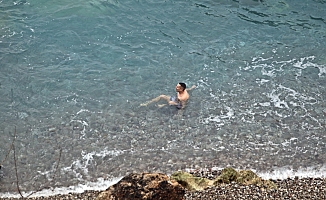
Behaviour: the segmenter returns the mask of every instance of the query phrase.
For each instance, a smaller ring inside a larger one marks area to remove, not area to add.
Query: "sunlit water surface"
[[[0,160],[2,164],[0,186],[2,197],[17,191],[15,169],[16,162],[20,189],[26,193],[47,188],[56,188],[60,192],[67,190],[78,191],[85,189],[104,187],[131,172],[161,172],[169,174],[177,170],[231,166],[240,169],[251,169],[267,178],[285,178],[291,176],[326,176],[326,143],[325,126],[326,110],[326,1],[272,0],[268,1],[248,0],[233,1],[229,0],[154,1],[80,0],[73,1],[63,0],[56,1],[24,0],[18,1],[0,1],[0,113]],[[179,82],[185,82],[188,86],[196,85],[185,111],[181,115],[174,106],[157,107],[157,102],[144,108],[139,105],[161,94],[175,95],[174,86]],[[14,150],[8,153],[15,135]]]

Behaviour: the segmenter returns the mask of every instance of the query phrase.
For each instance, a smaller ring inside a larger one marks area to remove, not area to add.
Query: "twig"
[[[0,165],[0,170],[1,168],[3,165],[3,164],[8,157],[10,153],[13,148],[16,137],[16,126],[15,129],[13,140],[11,144],[10,148],[7,153],[5,157],[1,162]]]
[[[53,175],[52,178],[52,180],[48,182],[42,187],[37,190],[32,192],[28,195],[27,195],[26,199],[27,198],[36,193],[49,186],[50,184],[50,183],[54,182],[55,178],[56,175],[58,170],[61,158],[62,152],[62,148],[60,148],[58,161]]]
[[[14,137],[12,142],[10,148],[5,157],[1,162],[0,165],[0,170],[2,166],[2,163],[4,163],[8,157],[11,151],[13,151],[14,162],[16,179],[16,184],[18,192],[20,195],[21,199],[25,199],[25,198],[22,194],[19,185],[19,181],[18,172],[16,155],[15,146],[16,135],[17,135],[16,127],[15,125]],[[62,148],[60,148],[58,161],[56,165],[54,173],[52,177],[52,180],[48,182],[45,186],[38,189],[39,190],[34,191],[27,196],[26,198],[30,197],[30,196],[39,191],[40,191],[52,183],[55,179],[57,172],[59,168],[59,165],[61,160],[62,152]]]
[[[15,102],[14,101],[13,89],[11,87],[11,102]]]
[[[52,183],[55,179],[55,178],[57,171],[59,167],[60,162],[62,153],[62,148],[60,148],[58,161],[56,166],[55,171],[52,178]]]
[[[1,169],[2,164],[8,157],[11,151],[13,150],[14,161],[15,169],[16,179],[16,183],[17,189],[22,199],[24,199],[24,198],[20,190],[19,185],[18,175],[17,168],[16,154],[15,149],[15,145],[14,145],[17,133],[16,129],[16,125],[15,127],[13,140],[10,147],[10,148],[5,157],[3,161],[1,162],[0,167]]]
[[[14,160],[15,169],[16,177],[16,183],[17,189],[22,199],[24,199],[24,198],[20,190],[19,185],[18,175],[17,168],[16,155],[15,151],[15,147],[13,144],[13,148]]]

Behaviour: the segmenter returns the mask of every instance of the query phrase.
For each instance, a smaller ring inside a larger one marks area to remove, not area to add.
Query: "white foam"
[[[246,70],[244,71],[252,70],[257,68],[261,68],[261,72],[262,74],[263,75],[271,77],[275,77],[277,74],[274,72],[279,71],[283,71],[283,67],[287,65],[292,63],[292,66],[297,69],[296,76],[301,76],[302,74],[302,70],[312,67],[320,69],[319,70],[318,76],[322,78],[325,73],[326,75],[326,66],[324,65],[319,65],[312,62],[315,58],[315,56],[306,56],[308,57],[303,57],[299,59],[293,59],[282,61],[277,61],[272,59],[274,58],[272,57],[266,58],[258,57],[254,57],[252,60],[252,65],[248,65],[245,67],[240,67],[241,70]],[[281,66],[278,71],[274,67],[275,64],[281,64]],[[273,60],[274,61],[273,62],[269,64],[263,63],[260,62],[268,61],[269,60]]]
[[[78,193],[82,193],[87,190],[91,190],[100,191],[104,190],[120,181],[123,178],[121,177],[118,178],[114,178],[107,180],[100,178],[95,182],[89,182],[85,184],[80,184],[72,186],[66,187],[61,187],[49,189],[45,189],[37,192],[30,196],[30,197],[51,196],[61,194]],[[19,194],[11,193],[0,193],[0,198],[19,198],[20,196]],[[21,194],[25,197],[32,193],[32,192],[24,192]]]
[[[292,65],[295,66],[293,67],[300,69],[300,70],[297,75],[301,76],[301,70],[305,69],[309,67],[311,67],[318,68],[319,70],[318,76],[321,77],[323,77],[324,74],[326,74],[326,66],[324,65],[319,65],[315,63],[313,63],[309,60],[314,60],[315,58],[315,56],[308,56],[310,57],[305,57],[300,59],[300,61],[298,61]],[[303,62],[306,61],[306,63]]]
[[[87,109],[82,109],[80,110],[75,114],[78,115],[83,112],[91,112]]]
[[[319,77],[322,77],[324,73],[325,75],[326,73],[326,66],[318,66],[320,72],[318,73]]]
[[[89,152],[82,151],[81,156],[83,157],[80,159],[76,159],[78,160],[73,161],[71,165],[67,167],[62,168],[62,170],[64,173],[69,172],[69,173],[73,173],[75,177],[79,178],[79,180],[82,180],[82,176],[79,171],[83,171],[83,173],[88,174],[88,167],[92,165],[93,163],[94,157],[99,157],[103,158],[107,156],[115,157],[118,156],[124,152],[123,150],[108,150],[106,147],[105,149],[98,152],[95,151]],[[108,160],[111,160],[113,158],[108,158]]]
[[[252,169],[250,169],[260,177],[266,180],[271,179],[275,180],[279,179],[283,180],[289,178],[296,178],[294,177],[303,178],[326,178],[326,164],[318,169],[316,168],[318,167],[313,167],[303,168],[298,170],[294,170],[290,167],[285,166],[287,167],[276,168],[271,171],[272,172],[266,172],[262,171],[258,172],[258,170]],[[183,171],[189,172],[187,173],[202,172],[206,172],[208,173],[214,171],[219,171],[223,169],[224,168],[218,167],[214,167],[210,168],[198,168],[200,169],[192,168],[187,168]],[[238,171],[243,169],[236,169]]]
[[[226,120],[229,120],[235,118],[235,114],[233,109],[227,106],[225,106],[227,110],[227,113],[223,115],[211,115],[208,117],[202,120],[201,119],[201,123],[208,124],[211,122],[214,122],[216,126],[220,127],[225,125]]]
[[[274,69],[268,71],[264,68],[262,68],[261,71],[262,75],[268,76],[274,78],[272,77],[276,77],[276,74]]]
[[[282,108],[288,108],[288,107],[287,103],[283,100],[280,100],[279,95],[280,97],[281,93],[277,94],[275,94],[276,90],[274,88],[271,93],[267,94],[267,98],[268,96],[271,100],[271,102],[273,102],[275,107]]]
[[[230,119],[233,118],[234,114],[233,108],[232,110],[230,107],[226,106],[226,109],[229,111],[225,114],[227,115],[221,115],[220,118],[222,119],[226,119],[226,118]]]
[[[256,79],[256,83],[257,83],[263,84],[268,82],[271,80],[263,79]]]
[[[286,167],[278,168],[275,169],[271,172],[256,172],[258,176],[262,177],[264,179],[284,179],[297,177],[300,178],[325,178],[326,176],[326,167],[325,165],[316,170],[317,167],[313,167],[303,168],[298,170],[294,170],[290,167]]]
[[[270,102],[263,102],[258,104],[261,106],[266,107],[267,107],[271,105]]]

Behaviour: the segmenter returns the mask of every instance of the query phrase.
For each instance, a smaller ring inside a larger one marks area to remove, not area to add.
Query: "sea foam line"
[[[51,196],[60,194],[62,195],[72,193],[81,193],[87,190],[101,191],[105,190],[109,187],[119,182],[123,177],[114,178],[107,180],[100,178],[95,182],[89,182],[85,184],[79,184],[74,186],[53,188],[54,189],[47,189],[36,192],[30,197]],[[310,167],[297,170],[293,170],[293,169],[289,167],[285,167],[277,168],[270,172],[257,172],[256,170],[252,169],[256,174],[266,180],[271,179],[284,179],[297,177],[300,178],[326,178],[326,164],[318,169],[315,167]],[[213,167],[211,168],[204,168],[198,169],[188,168],[184,170],[187,172],[191,172],[200,171],[208,173],[214,171],[223,169],[219,167]],[[0,198],[19,198],[20,196],[19,194],[9,193],[0,193]],[[30,192],[28,193],[24,192],[22,196],[27,196]]]
[[[294,177],[303,178],[326,178],[326,165],[324,165],[320,167],[309,167],[296,170],[295,170],[289,166],[279,167],[281,168],[276,168],[271,171],[266,172],[262,171],[258,171],[254,169],[250,169],[255,173],[260,177],[266,180],[272,179],[274,180],[279,179],[283,180],[289,178],[296,178]],[[185,171],[189,173],[199,172],[206,173],[210,173],[214,171],[220,171],[224,168],[218,167],[214,167],[210,168],[201,168],[197,169],[193,168],[186,168]],[[243,170],[241,169],[234,169],[238,171]]]
[[[268,172],[257,172],[257,174],[261,177],[265,179],[279,179],[296,178],[294,177],[303,178],[326,178],[326,165],[324,165],[318,169],[315,168],[317,167],[309,167],[296,170],[295,170],[290,167],[283,167],[272,170],[274,171]]]
[[[58,194],[62,195],[72,193],[82,193],[87,190],[89,190],[102,191],[119,182],[122,178],[123,177],[118,177],[120,178],[114,178],[107,180],[100,178],[95,182],[89,182],[84,184],[80,184],[72,186],[66,187],[61,187],[49,189],[45,189],[37,192],[30,196],[31,197],[39,197],[44,196],[42,197],[51,196],[58,195]],[[20,195],[15,193],[0,193],[0,198],[20,198]],[[30,192],[22,192],[22,196],[27,196],[32,193]]]

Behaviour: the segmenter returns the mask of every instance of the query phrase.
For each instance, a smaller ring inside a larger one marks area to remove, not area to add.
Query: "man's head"
[[[186,88],[186,84],[181,82],[177,84],[176,89],[177,92],[182,91],[184,91]]]

